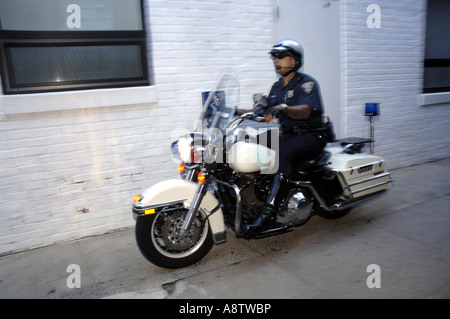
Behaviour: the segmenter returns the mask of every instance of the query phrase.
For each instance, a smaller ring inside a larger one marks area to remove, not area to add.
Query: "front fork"
[[[182,225],[180,230],[182,235],[189,230],[197,213],[203,198],[206,194],[208,190],[209,183],[211,182],[212,177],[208,174],[205,179],[204,184],[198,183],[197,189],[192,202],[190,208]],[[221,184],[226,187],[231,188],[235,192],[236,200],[236,206],[235,227],[234,231],[238,237],[241,232],[242,205],[240,190],[237,185],[230,184],[222,181],[216,180],[217,183]],[[184,179],[190,180],[194,180],[193,174],[198,173],[198,170],[194,169],[186,175]],[[214,213],[219,209],[221,204],[220,204],[209,213],[210,215]]]
[[[181,228],[181,232],[182,234],[188,230],[189,230],[197,213],[204,196],[205,196],[208,189],[209,180],[212,177],[208,176],[205,179],[204,183],[200,184],[201,183],[198,184],[197,189],[192,202],[183,223]]]

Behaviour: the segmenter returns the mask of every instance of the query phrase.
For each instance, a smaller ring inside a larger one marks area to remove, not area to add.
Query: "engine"
[[[276,222],[291,226],[298,226],[303,224],[308,221],[312,213],[313,205],[311,200],[303,190],[299,189],[292,189],[287,196],[286,200],[282,206],[281,211],[277,216]]]
[[[297,188],[288,190],[286,197],[280,205],[280,212],[277,216],[276,222],[288,226],[298,226],[308,221],[312,213],[313,204],[309,195],[304,190]],[[246,217],[250,218],[255,218],[266,201],[271,190],[273,177],[272,175],[260,175],[251,179],[246,179],[244,183],[241,179],[242,192],[241,193],[243,206],[245,210]]]

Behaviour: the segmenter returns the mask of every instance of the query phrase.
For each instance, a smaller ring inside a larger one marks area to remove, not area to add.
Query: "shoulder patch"
[[[313,81],[309,81],[303,84],[302,85],[303,90],[308,94],[310,94],[314,86],[314,82]]]

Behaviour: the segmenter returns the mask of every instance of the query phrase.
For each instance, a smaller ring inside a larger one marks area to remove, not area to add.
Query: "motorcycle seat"
[[[343,152],[346,153],[350,154],[359,153],[361,152],[365,145],[374,142],[370,139],[357,137],[348,137],[350,138],[345,138],[341,140],[340,141],[340,145],[344,147]]]
[[[371,143],[372,141],[371,139],[356,137],[350,137],[339,140],[341,146],[345,146],[351,144],[364,144]]]

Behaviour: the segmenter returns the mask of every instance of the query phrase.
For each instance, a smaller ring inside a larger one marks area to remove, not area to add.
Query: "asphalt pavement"
[[[0,299],[21,298],[44,299],[48,298],[187,299],[297,299],[301,298],[362,299],[421,298],[450,299],[450,159],[448,159],[391,171],[395,182],[387,195],[354,210],[349,215],[337,220],[327,220],[314,215],[308,223],[287,234],[256,240],[235,239],[231,231],[228,232],[228,242],[214,248],[201,262],[183,269],[171,270],[159,268],[146,261],[136,246],[133,229],[126,229],[108,234],[8,255],[0,257]]]

